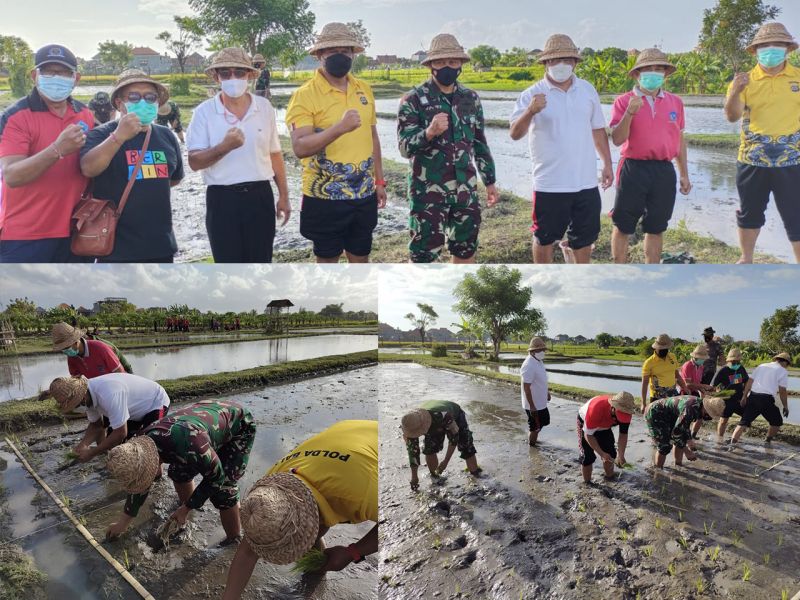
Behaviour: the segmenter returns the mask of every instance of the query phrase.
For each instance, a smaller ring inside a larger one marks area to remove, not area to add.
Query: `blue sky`
[[[104,297],[124,297],[139,307],[164,306],[181,302],[201,310],[236,311],[263,310],[270,299],[289,298],[297,306],[316,311],[330,303],[344,303],[344,310],[377,311],[377,269],[370,265],[349,269],[336,265],[227,265],[223,267],[212,265],[56,265],[35,264],[15,265],[9,264],[0,269],[0,310],[5,309],[9,299],[26,296],[41,306],[51,307],[63,302],[79,306],[91,307],[93,302]]]
[[[591,265],[587,266],[523,266],[516,267],[523,273],[523,282],[534,289],[532,305],[542,310],[548,322],[547,336],[563,334],[593,337],[602,331],[634,337],[653,336],[663,332],[687,339],[698,339],[703,329],[710,325],[721,335],[729,334],[738,339],[757,339],[762,320],[777,309],[800,302],[800,269],[793,266],[640,266]],[[431,303],[440,316],[435,326],[448,326],[460,320],[452,311],[453,300],[452,291],[466,270],[445,265],[426,268],[397,266],[382,267],[380,274],[380,301],[379,316],[381,321],[405,330],[411,327],[403,315],[417,311],[416,302]]]
[[[669,2],[618,0],[563,0],[557,4],[542,0],[501,0],[488,4],[482,0],[310,0],[311,7],[317,16],[317,28],[330,21],[351,21],[362,18],[374,41],[368,53],[408,55],[426,46],[435,34],[443,32],[455,33],[463,45],[471,47],[485,42],[503,49],[513,46],[541,47],[548,34],[556,32],[569,33],[579,46],[638,48],[658,44],[668,51],[690,50],[696,43],[704,9],[715,5],[714,0],[673,0]],[[89,57],[95,53],[98,42],[108,39],[126,40],[136,45],[148,45],[161,52],[163,45],[154,39],[159,32],[172,27],[172,14],[190,14],[187,0],[114,0],[107,2],[92,0],[13,2],[4,0],[2,33],[18,35],[35,47],[56,41],[68,46],[81,56]],[[772,0],[771,4],[784,8],[781,18],[800,37],[800,1]]]

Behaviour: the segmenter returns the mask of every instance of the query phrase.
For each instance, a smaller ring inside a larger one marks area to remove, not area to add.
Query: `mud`
[[[785,589],[790,597],[795,593],[800,545],[795,538],[800,516],[796,492],[800,477],[800,460],[791,460],[758,477],[753,476],[796,451],[794,447],[773,443],[771,447],[750,441],[732,454],[716,445],[708,424],[701,432],[700,461],[675,468],[670,457],[664,470],[655,474],[648,466],[652,451],[641,416],[634,418],[626,458],[634,469],[621,471],[613,482],[604,482],[596,464],[593,487],[583,485],[580,473],[575,426],[578,404],[554,397],[550,405],[552,424],[541,433],[538,448],[527,445],[527,424],[516,386],[410,364],[388,363],[379,367],[382,394],[393,401],[381,403],[380,491],[381,519],[381,596],[387,598],[494,598],[503,599],[654,598],[665,599],[712,598],[779,598]],[[420,492],[410,491],[407,459],[399,428],[400,415],[423,400],[436,398],[459,402],[466,411],[484,477],[471,479],[456,453],[441,483],[433,483],[423,467],[420,471]],[[749,581],[743,581],[744,565],[750,567]]]
[[[177,506],[177,496],[166,478],[156,483],[143,509],[121,540],[102,543],[156,598],[189,599],[221,597],[234,547],[218,548],[224,536],[217,512],[210,502],[192,514],[188,528],[163,551],[153,551],[153,533]],[[344,418],[377,419],[375,368],[367,368],[226,397],[247,406],[255,416],[258,432],[246,474],[239,484],[242,495],[279,458],[309,436]],[[39,533],[32,533],[61,521],[61,513],[54,504],[45,498],[12,455],[0,453],[9,462],[6,471],[0,471],[0,483],[10,491],[11,501],[2,509],[12,525],[0,542],[26,535],[19,543],[34,556],[38,568],[48,574],[48,598],[134,598],[130,588],[71,527],[56,526]],[[57,494],[66,496],[75,515],[83,515],[90,532],[101,541],[107,528],[121,512],[125,496],[98,460],[59,472],[57,468],[65,462],[65,451],[79,441],[86,422],[78,421],[66,426],[32,430],[19,437],[38,472]],[[291,565],[283,567],[259,563],[243,598],[318,599],[374,599],[377,586],[377,556],[371,556],[359,564],[321,578],[305,579],[290,572]],[[328,545],[349,544],[363,536],[373,524],[335,526],[324,539]]]

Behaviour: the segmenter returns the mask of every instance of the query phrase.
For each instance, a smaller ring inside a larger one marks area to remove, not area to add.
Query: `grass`
[[[743,566],[742,571],[743,575],[742,576],[742,581],[747,582],[750,580],[752,575],[750,566],[746,563]]]
[[[679,545],[680,544],[684,550],[688,550],[688,540],[683,536],[682,536],[678,538]]]
[[[720,555],[721,549],[719,545],[718,545],[713,549],[708,549],[707,551],[710,561],[711,559],[714,563],[718,560]]]
[[[667,573],[671,576],[675,576],[677,571],[676,567],[675,567],[674,563],[670,562],[667,567]]]
[[[367,351],[342,355],[336,355],[236,371],[205,375],[198,375],[158,382],[164,387],[173,403],[198,399],[204,397],[232,394],[247,390],[304,378],[325,375],[353,368],[361,367],[377,363],[377,351]],[[24,430],[32,426],[58,423],[62,422],[62,416],[59,414],[54,400],[37,401],[36,397],[0,403],[0,431],[14,432]]]
[[[753,522],[747,522],[746,527],[747,532],[751,534],[752,534],[754,529],[754,525]]]
[[[619,539],[624,542],[626,542],[629,538],[629,534],[627,530],[625,529],[621,529],[619,535]]]
[[[706,590],[706,585],[703,579],[702,578],[698,578],[695,582],[695,589],[698,595],[703,595]]]
[[[24,600],[32,597],[35,588],[41,588],[48,577],[36,568],[33,560],[17,545],[2,544],[0,548],[0,597],[4,600]]]
[[[704,532],[706,536],[710,535],[713,529],[715,522],[713,521],[712,520],[710,524],[707,524],[704,520]]]

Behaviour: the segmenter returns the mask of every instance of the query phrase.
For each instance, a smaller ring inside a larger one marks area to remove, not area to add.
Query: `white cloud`
[[[670,289],[657,290],[656,294],[661,297],[670,298],[684,297],[698,295],[723,294],[744,289],[755,285],[754,281],[741,275],[735,275],[723,273],[712,273],[712,274],[696,277]]]
[[[187,0],[138,0],[138,10],[160,20],[172,20],[174,15],[183,16],[193,15],[194,13],[190,7]]]

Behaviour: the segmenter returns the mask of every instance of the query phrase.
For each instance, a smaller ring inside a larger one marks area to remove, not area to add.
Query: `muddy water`
[[[228,567],[236,549],[216,547],[224,537],[217,512],[210,503],[194,515],[186,533],[173,542],[168,551],[154,552],[147,542],[152,532],[176,507],[176,495],[170,484],[163,480],[155,485],[146,504],[126,535],[117,542],[107,542],[103,545],[121,562],[127,552],[131,572],[156,598],[189,599],[221,597]],[[273,463],[303,440],[342,419],[377,419],[375,368],[365,368],[287,385],[271,386],[254,392],[226,397],[248,407],[253,413],[257,426],[257,435],[247,472],[239,485],[243,494]],[[87,527],[96,538],[102,539],[105,529],[121,511],[124,496],[98,461],[57,474],[56,469],[63,460],[64,449],[77,443],[84,423],[73,423],[67,431],[60,427],[28,432],[27,438],[40,474],[59,495],[63,492],[71,501],[71,506],[78,515],[86,513]],[[290,566],[280,567],[259,563],[243,598],[274,599],[342,599],[367,600],[375,597],[377,584],[377,557],[373,556],[341,572],[329,574],[319,582],[305,581],[290,572]],[[54,598],[129,597],[117,595],[100,596],[100,590],[124,589],[127,584],[117,582],[118,578],[93,567],[92,557],[98,555],[87,544],[74,542],[62,531],[56,530],[53,535],[62,546],[40,547],[36,537],[25,547],[33,552],[40,570],[62,560],[44,552],[60,553],[72,562],[70,568],[48,571],[53,586],[72,586],[67,592],[48,596]],[[30,500],[32,482],[21,474],[15,479],[0,473],[0,479],[16,501],[10,508],[13,527],[21,536],[40,522],[31,523]],[[352,543],[365,534],[373,524],[335,526],[325,538],[328,546]],[[53,504],[43,503],[38,512],[45,518],[55,513]]]
[[[377,335],[327,335],[248,341],[208,345],[175,347],[124,351],[135,373],[150,379],[171,379],[192,375],[241,370],[261,366],[333,355],[373,350],[377,347]],[[0,401],[33,396],[46,389],[55,377],[68,375],[66,359],[58,353],[53,354],[4,359],[0,363]]]
[[[693,598],[697,579],[702,580],[708,598],[779,598],[785,588],[793,595],[800,545],[793,534],[800,519],[795,490],[800,478],[800,463],[793,460],[755,479],[754,473],[788,456],[795,449],[782,444],[769,448],[753,442],[732,455],[716,446],[705,427],[700,445],[701,460],[681,469],[669,466],[656,477],[645,467],[651,451],[640,415],[633,422],[626,459],[635,466],[611,482],[588,488],[580,483],[575,418],[579,404],[555,398],[549,405],[553,423],[542,432],[538,449],[527,447],[527,425],[515,386],[409,364],[384,364],[380,368],[382,390],[393,401],[381,403],[381,593],[384,598],[443,597],[590,599],[594,598]],[[464,407],[485,476],[475,481],[462,471],[464,463],[455,455],[443,482],[436,484],[421,472],[419,493],[409,491],[407,459],[399,432],[399,416],[422,400],[433,398],[457,401]],[[750,583],[741,581],[744,562],[753,569]],[[717,545],[722,549],[716,563],[706,553]],[[666,575],[669,564],[674,565],[676,576]],[[764,553],[771,553],[769,566],[764,566]],[[686,550],[677,540],[683,534]],[[711,528],[706,536],[703,522]]]

